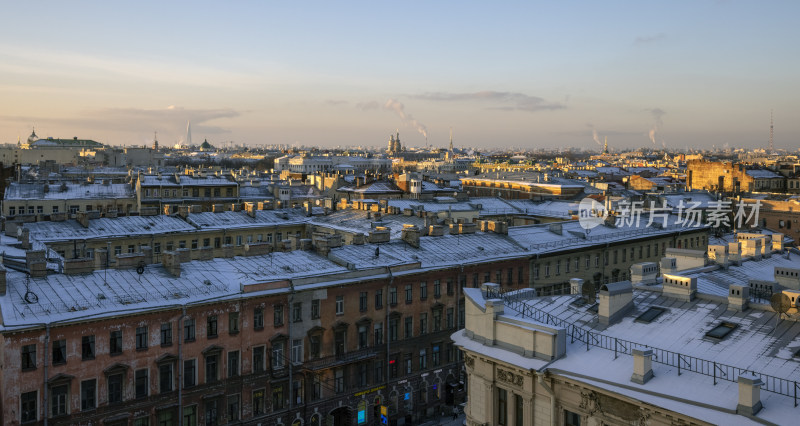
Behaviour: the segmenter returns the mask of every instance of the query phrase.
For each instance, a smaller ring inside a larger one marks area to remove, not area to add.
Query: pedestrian
[[[452,410],[452,416],[453,420],[456,420],[458,415],[458,409],[454,406]]]

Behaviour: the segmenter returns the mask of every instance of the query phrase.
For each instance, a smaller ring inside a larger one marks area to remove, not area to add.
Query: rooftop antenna
[[[773,112],[771,109],[770,114],[770,126],[769,139],[770,153],[774,153],[775,152],[774,148],[773,139]]]

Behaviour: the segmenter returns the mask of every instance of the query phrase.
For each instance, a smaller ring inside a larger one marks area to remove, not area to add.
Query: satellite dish
[[[596,299],[596,291],[594,283],[588,282],[584,282],[582,289],[582,296],[587,303],[594,303]]]
[[[788,312],[791,307],[791,303],[789,297],[785,294],[781,292],[773,294],[770,299],[770,303],[774,311],[779,314],[779,317]]]

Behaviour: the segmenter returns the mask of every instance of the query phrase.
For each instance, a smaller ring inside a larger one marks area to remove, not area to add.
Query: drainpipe
[[[386,286],[385,299],[385,304],[386,308],[385,317],[385,322],[386,358],[386,369],[385,373],[386,389],[386,400],[390,396],[389,382],[391,366],[390,361],[390,344],[391,336],[390,331],[389,316],[390,312],[389,293],[394,278],[390,266],[386,266],[389,279]],[[388,400],[385,405],[388,407]]]
[[[43,375],[44,373],[43,384],[43,408],[44,426],[48,426],[48,382],[48,353],[50,333],[50,323],[46,323],[46,331],[44,344]]]
[[[537,374],[538,382],[545,390],[549,394],[550,400],[550,422],[551,426],[556,426],[558,422],[557,422],[555,414],[556,414],[556,403],[555,394],[551,386],[547,384],[544,380],[544,371]]]
[[[182,394],[184,381],[183,374],[183,359],[182,355],[183,329],[183,322],[186,315],[186,307],[185,303],[182,307],[182,313],[178,320],[178,328],[177,332],[178,350],[177,372],[178,384],[178,424],[183,425]]]
[[[287,323],[287,337],[288,335],[287,349],[286,353],[289,354],[288,366],[289,378],[289,395],[290,395],[288,408],[291,410],[295,404],[293,392],[294,391],[293,384],[293,362],[291,350],[292,350],[292,342],[291,325],[294,319],[293,316],[293,305],[295,289],[292,280],[289,280],[290,291],[288,307],[289,315]]]

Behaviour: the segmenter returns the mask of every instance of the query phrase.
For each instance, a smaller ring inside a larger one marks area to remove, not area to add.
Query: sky
[[[403,145],[447,147],[452,129],[455,146],[483,148],[598,148],[606,137],[611,149],[656,148],[768,147],[771,110],[774,118],[774,147],[796,151],[800,146],[800,25],[800,1],[533,1],[492,3],[464,1],[342,2],[202,2],[97,2],[69,1],[3,2],[0,18],[0,144],[25,140],[34,126],[39,137],[84,138],[117,145],[150,145],[156,132],[162,146],[184,141],[189,119],[193,143],[301,146],[386,146],[390,134],[399,131]]]

